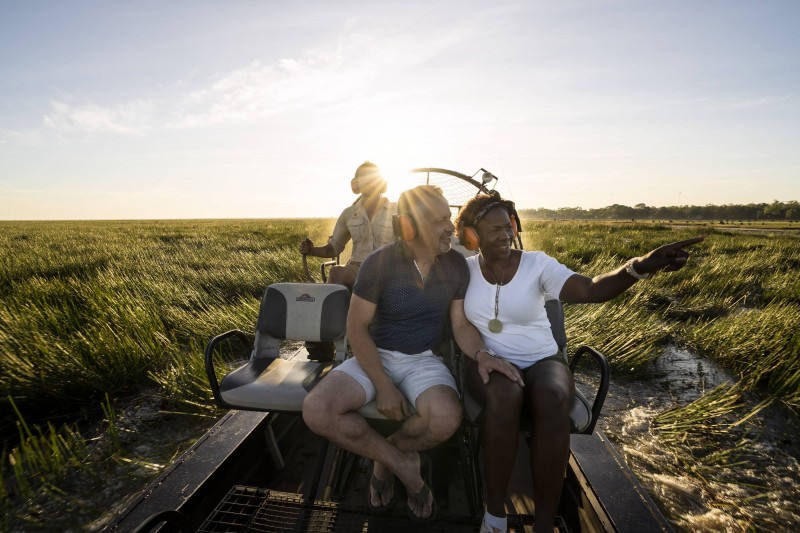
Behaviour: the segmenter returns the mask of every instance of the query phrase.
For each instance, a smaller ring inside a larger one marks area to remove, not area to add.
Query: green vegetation
[[[754,222],[761,225],[764,221],[792,221],[796,222],[800,220],[800,204],[796,200],[785,202],[776,200],[771,203],[763,203],[740,205],[733,204],[696,206],[691,205],[654,207],[641,203],[632,207],[619,204],[593,209],[586,209],[579,207],[566,207],[555,209],[520,209],[520,214],[523,218],[564,220],[575,219],[612,220],[696,220],[735,221],[752,226]]]
[[[101,433],[115,441],[132,436],[114,429],[114,410],[106,395],[123,402],[153,393],[158,409],[211,416],[215,414],[200,355],[210,336],[228,329],[252,330],[263,288],[275,281],[301,281],[302,269],[297,244],[306,236],[322,241],[329,234],[333,220],[317,220],[201,221],[30,222],[0,223],[0,426],[6,448],[2,461],[1,507],[28,499],[35,488],[51,497],[68,498],[58,487],[66,470],[89,465],[96,467],[109,458],[129,464],[148,462],[148,458],[113,447],[90,453],[77,425],[87,439]],[[41,510],[23,513],[18,518],[36,529]],[[67,500],[69,510],[82,504]],[[310,266],[317,266],[320,260],[311,257]],[[103,418],[108,422],[96,426],[96,420]]]
[[[158,459],[130,449],[136,431],[126,421],[125,405],[145,402],[157,409],[211,420],[219,414],[213,406],[200,355],[210,336],[229,329],[252,330],[263,288],[275,281],[301,281],[303,274],[297,244],[307,235],[320,242],[329,234],[333,220],[298,220],[0,223],[0,425],[7,446],[1,462],[0,494],[5,520],[37,527],[39,516],[24,505],[38,491],[72,505],[61,486],[70,471],[102,480],[101,469],[137,467],[156,471],[168,461],[175,448]],[[664,243],[706,233],[710,238],[693,248],[690,266],[676,273],[656,275],[610,303],[566,307],[570,346],[595,345],[610,357],[616,372],[642,372],[670,343],[689,348],[727,367],[739,380],[735,386],[712,389],[695,402],[659,414],[652,429],[674,451],[676,468],[707,482],[728,476],[742,456],[732,451],[748,436],[749,417],[772,403],[800,412],[800,239],[791,232],[755,234],[731,233],[700,224],[676,226],[645,223],[524,222],[524,248],[543,250],[574,269],[590,276],[619,267],[624,260]],[[320,260],[308,260],[316,270]],[[756,526],[763,517],[749,518]]]
[[[797,519],[798,506],[787,509],[784,502],[793,499],[774,487],[766,487],[755,471],[773,465],[756,465],[757,455],[748,453],[762,428],[754,423],[755,416],[771,405],[783,406],[796,423],[800,402],[800,234],[790,232],[758,234],[729,233],[702,225],[675,227],[662,224],[609,224],[582,222],[526,222],[525,247],[544,250],[576,270],[591,276],[619,267],[623,260],[665,243],[706,234],[706,241],[691,248],[692,256],[689,266],[676,273],[662,273],[636,285],[621,297],[603,304],[566,306],[567,334],[573,349],[582,344],[596,345],[608,356],[618,374],[631,371],[646,380],[647,363],[660,356],[668,344],[687,348],[718,363],[734,375],[738,382],[713,388],[692,402],[658,413],[651,428],[667,450],[676,475],[692,478],[704,493],[704,501],[736,518],[741,530],[779,530],[786,519],[768,511],[777,506]],[[768,504],[753,506],[752,501],[764,498]],[[657,491],[659,474],[650,486]],[[678,523],[692,530],[692,524]]]

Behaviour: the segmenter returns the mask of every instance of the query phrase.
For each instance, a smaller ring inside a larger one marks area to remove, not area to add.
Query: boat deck
[[[373,515],[367,507],[367,484],[370,468],[368,461],[342,451],[307,430],[298,417],[233,410],[120,513],[107,528],[108,532],[152,531],[139,527],[164,512],[173,509],[186,519],[192,531],[213,532],[390,532],[394,531],[478,533],[483,507],[471,493],[469,466],[479,466],[477,461],[465,461],[478,454],[462,447],[466,439],[454,438],[443,446],[429,452],[434,464],[433,492],[437,498],[438,518],[433,524],[418,524],[408,520],[402,485],[395,508],[386,515]],[[668,532],[672,529],[602,434],[572,436],[572,452],[556,530],[560,533],[611,531]],[[510,532],[530,532],[533,522],[526,448],[521,447],[508,502]],[[266,436],[274,432],[280,443],[278,462],[270,451]],[[160,531],[177,531],[176,527],[164,526]]]
[[[481,519],[470,516],[448,516],[447,521],[438,521],[428,524],[411,523],[405,515],[395,513],[383,516],[370,515],[365,508],[354,508],[332,502],[318,501],[311,502],[304,500],[302,495],[244,486],[234,486],[197,532],[204,533],[238,531],[279,533],[302,532],[324,533],[343,532],[358,532],[405,533],[412,529],[418,533],[426,532],[437,533],[478,531]],[[529,515],[511,515],[508,520],[509,532],[520,533],[530,530],[534,518]],[[567,532],[566,527],[556,530]]]
[[[250,476],[247,484],[235,484],[208,515],[197,531],[208,532],[366,532],[475,532],[479,531],[481,516],[470,505],[462,454],[457,452],[461,442],[456,438],[429,452],[434,462],[433,491],[437,498],[438,518],[434,523],[422,524],[412,522],[407,515],[404,488],[398,483],[398,499],[392,510],[382,515],[376,515],[368,509],[368,481],[371,466],[369,461],[340,449],[308,431],[300,420],[296,419],[290,428],[275,428],[283,433],[283,469]],[[515,504],[521,510],[532,510],[532,502],[521,493],[515,493],[509,500],[509,532],[529,532],[533,524],[533,514],[516,513]],[[562,533],[570,531],[561,520],[555,531]],[[525,465],[522,478],[515,483],[521,490],[525,485]]]

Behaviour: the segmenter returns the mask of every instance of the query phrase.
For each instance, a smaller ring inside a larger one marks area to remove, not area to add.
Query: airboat
[[[345,286],[312,282],[278,283],[266,287],[253,333],[234,330],[219,334],[209,341],[204,356],[209,384],[217,405],[230,410],[206,433],[114,518],[105,531],[256,532],[478,532],[484,508],[476,404],[468,395],[463,395],[465,415],[462,425],[449,441],[427,452],[434,466],[433,487],[439,509],[436,521],[426,524],[411,523],[399,501],[392,512],[379,515],[371,514],[367,504],[370,466],[367,460],[342,449],[306,429],[300,413],[304,396],[337,364],[349,355],[345,329],[350,294]],[[673,529],[607,437],[596,426],[609,385],[609,365],[600,350],[583,345],[575,350],[568,363],[574,372],[588,369],[589,379],[581,380],[571,414],[572,431],[569,457],[556,525],[557,532],[665,532]],[[413,169],[414,182],[441,186],[455,213],[468,198],[480,192],[491,193],[499,179],[483,168],[471,176],[442,168]],[[523,427],[515,472],[506,504],[509,532],[530,531],[535,514]],[[439,351],[460,384],[465,358],[446,331]],[[566,357],[566,339],[563,310],[558,300],[547,300],[546,307],[555,339]],[[330,362],[311,361],[301,341],[335,341],[336,359]],[[360,410],[375,428],[388,435],[397,427],[395,422],[384,418],[371,403]],[[323,262],[318,273],[324,282],[330,262]],[[249,354],[237,360],[230,354],[249,350]],[[454,247],[466,254],[471,253],[454,242]],[[520,235],[514,247],[523,248]],[[311,276],[304,256],[305,275]]]

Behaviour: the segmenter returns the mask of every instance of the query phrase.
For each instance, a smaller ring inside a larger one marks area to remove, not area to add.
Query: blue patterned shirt
[[[453,300],[463,300],[469,283],[469,273],[465,257],[455,250],[438,255],[424,282],[411,257],[407,255],[405,245],[401,240],[382,247],[370,254],[361,265],[354,288],[356,295],[377,305],[375,316],[369,328],[370,334],[378,348],[414,354],[438,347],[450,305]]]

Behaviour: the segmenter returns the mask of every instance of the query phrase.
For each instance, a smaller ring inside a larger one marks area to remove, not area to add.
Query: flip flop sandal
[[[432,485],[432,464],[430,460],[426,455],[420,454],[421,466],[421,473],[424,483],[419,492],[415,493],[411,493],[407,492],[407,499],[409,503],[413,502],[416,508],[423,508],[430,496],[431,502],[431,511],[429,516],[425,517],[421,517],[415,514],[410,506],[407,509],[408,518],[412,521],[418,523],[426,523],[434,521],[437,516],[438,508],[436,499],[431,490],[430,485]]]
[[[372,490],[368,490],[368,505],[371,512],[375,514],[382,514],[388,512],[396,503],[398,496],[398,491],[395,481],[396,479],[393,473],[391,479],[382,480],[376,477],[373,472],[370,477],[369,483],[370,489],[374,489],[379,496],[382,496],[390,487],[393,488],[393,494],[390,500],[386,505],[380,506],[373,505],[372,500]]]

